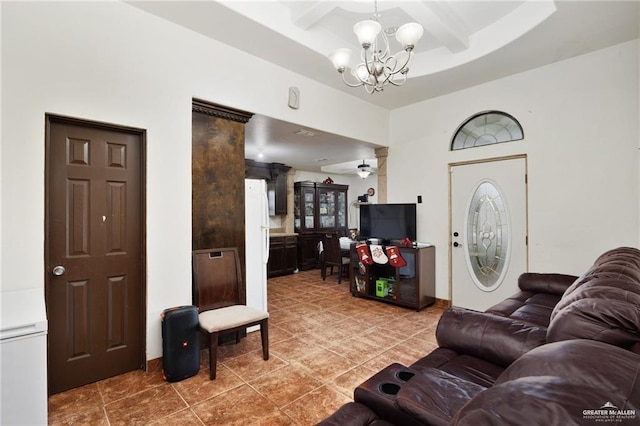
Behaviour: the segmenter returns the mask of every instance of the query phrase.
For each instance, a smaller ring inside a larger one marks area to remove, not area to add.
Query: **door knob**
[[[57,266],[55,266],[52,271],[53,275],[58,276],[60,276],[64,274],[66,270],[63,266],[59,265]]]

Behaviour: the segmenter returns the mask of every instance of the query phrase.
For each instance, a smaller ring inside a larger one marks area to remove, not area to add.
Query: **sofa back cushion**
[[[509,366],[498,378],[494,384],[497,385],[521,378],[533,376],[553,376],[579,380],[580,382],[612,392],[622,392],[623,398],[635,401],[640,405],[640,355],[628,351],[605,343],[591,340],[578,339],[552,343],[538,347],[525,354]]]
[[[546,340],[552,342],[573,339],[593,339],[629,349],[640,342],[640,250],[623,247],[603,253],[585,274],[569,287],[552,312]]]
[[[465,425],[496,424],[494,419],[500,419],[499,425],[549,425],[590,424],[595,421],[589,412],[597,410],[606,411],[613,406],[622,412],[621,416],[632,424],[636,424],[640,415],[640,355],[600,342],[588,340],[572,340],[548,344],[532,350],[510,365],[496,381],[494,386],[476,396],[455,415],[451,425]],[[610,418],[601,414],[600,418]],[[612,415],[611,420],[615,420],[616,415]]]
[[[599,424],[589,414],[589,410],[600,410],[608,401],[620,408],[632,410],[632,414],[639,412],[636,405],[624,403],[607,391],[570,379],[548,376],[538,376],[519,379],[490,388],[475,397],[456,413],[449,426],[476,426],[481,425],[510,426],[534,426]],[[635,424],[636,418],[629,415],[629,424]],[[615,420],[615,414],[611,418]]]
[[[522,273],[518,279],[518,286],[523,291],[530,291],[538,293],[547,293],[562,296],[569,286],[575,282],[578,277],[574,275],[551,273]]]

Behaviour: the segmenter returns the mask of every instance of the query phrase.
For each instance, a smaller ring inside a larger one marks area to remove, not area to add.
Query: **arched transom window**
[[[469,118],[457,129],[452,140],[451,146],[451,150],[456,150],[512,141],[520,140],[524,138],[522,127],[516,119],[508,114],[498,111],[488,111],[479,113]]]

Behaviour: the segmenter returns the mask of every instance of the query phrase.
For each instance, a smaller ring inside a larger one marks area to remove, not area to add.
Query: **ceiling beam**
[[[335,8],[337,7],[336,2],[326,1],[314,1],[312,2],[303,2],[295,3],[292,9],[291,21],[295,25],[305,30],[310,28],[314,25]]]
[[[444,3],[440,2],[431,2],[420,1],[418,2],[407,2],[402,6],[409,15],[424,27],[425,32],[427,32],[452,52],[455,53],[466,50],[469,46],[469,36],[465,30],[462,22],[451,8]]]

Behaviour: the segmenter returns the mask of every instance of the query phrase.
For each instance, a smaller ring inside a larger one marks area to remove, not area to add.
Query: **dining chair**
[[[197,250],[193,252],[193,268],[194,292],[197,288],[197,299],[207,301],[200,308],[198,318],[200,328],[207,333],[209,342],[210,379],[216,379],[217,353],[219,336],[235,333],[236,343],[239,343],[241,332],[252,326],[259,326],[260,330],[263,356],[264,361],[269,359],[268,331],[268,312],[244,305],[244,288],[242,280],[242,273],[237,248],[222,248],[218,249]]]
[[[330,268],[330,275],[332,275],[334,266],[338,268],[338,283],[341,283],[342,277],[345,272],[348,273],[348,269],[350,264],[350,258],[348,254],[344,256],[340,244],[339,234],[335,233],[330,233],[322,235],[323,259],[321,266],[321,276],[324,281],[326,278],[326,272],[327,268]]]

